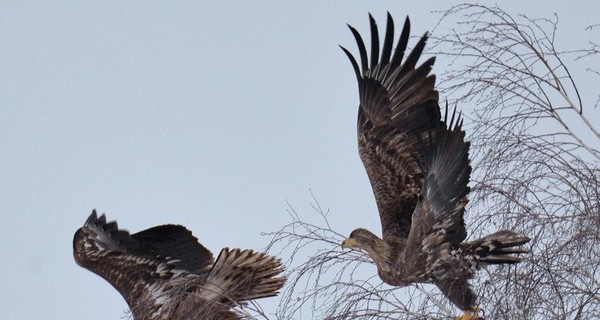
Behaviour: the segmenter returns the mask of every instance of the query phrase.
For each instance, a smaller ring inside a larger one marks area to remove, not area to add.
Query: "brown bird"
[[[75,234],[73,242],[75,261],[81,266],[95,273],[105,279],[119,291],[129,305],[135,320],[178,320],[241,319],[240,315],[230,309],[235,305],[243,301],[276,295],[287,279],[280,275],[284,270],[280,260],[263,253],[247,250],[223,248],[215,261],[211,252],[198,242],[189,230],[180,225],[161,225],[133,234],[119,228],[116,222],[107,222],[104,214],[98,217],[95,209],[83,226]]]
[[[380,278],[392,286],[404,286],[415,283],[434,283],[446,297],[464,312],[458,319],[477,319],[476,296],[468,282],[480,267],[490,264],[513,264],[523,260],[514,254],[527,252],[517,247],[526,243],[531,239],[512,231],[503,230],[473,241],[465,242],[467,234],[463,217],[469,191],[468,185],[471,169],[468,153],[470,144],[464,140],[465,133],[462,129],[462,120],[454,112],[450,120],[447,113],[442,120],[435,83],[435,75],[429,75],[435,58],[430,58],[418,67],[417,62],[424,48],[428,35],[424,34],[402,64],[410,32],[410,23],[407,17],[399,42],[393,50],[394,21],[388,12],[387,28],[380,57],[378,28],[375,21],[370,15],[371,41],[370,62],[363,39],[354,28],[350,27],[358,45],[361,65],[348,50],[342,47],[351,62],[358,80],[360,102],[358,113],[358,140],[359,152],[372,186],[381,220],[383,238],[361,228],[354,230],[342,244],[342,248],[354,248],[364,250],[376,264]]]

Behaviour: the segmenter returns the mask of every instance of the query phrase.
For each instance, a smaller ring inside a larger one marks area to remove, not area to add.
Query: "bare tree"
[[[600,138],[596,122],[589,120],[598,116],[598,109],[585,107],[598,104],[598,92],[586,95],[587,105],[567,62],[584,59],[598,63],[598,46],[591,41],[588,49],[561,51],[556,42],[558,19],[532,19],[522,15],[514,17],[499,8],[474,5],[460,5],[445,12],[442,21],[465,26],[458,31],[438,38],[434,48],[436,55],[458,62],[445,76],[439,87],[459,105],[475,105],[470,127],[474,166],[471,218],[478,226],[477,231],[484,230],[489,226],[515,228],[535,238],[530,259],[513,270],[499,268],[490,270],[486,278],[494,279],[486,286],[482,301],[492,318],[553,319],[600,317],[600,242],[599,182]]]
[[[473,167],[471,200],[466,218],[472,238],[499,228],[513,229],[533,237],[531,252],[526,261],[515,266],[492,267],[480,272],[474,283],[487,319],[583,319],[600,318],[600,168],[600,136],[593,112],[598,119],[599,92],[580,92],[576,77],[586,76],[569,70],[571,64],[597,60],[585,70],[598,81],[599,45],[591,40],[586,49],[560,50],[557,39],[558,18],[532,19],[522,15],[514,16],[497,7],[465,4],[453,7],[444,12],[433,34],[432,53],[438,56],[438,67],[447,63],[452,67],[442,73],[439,88],[451,104],[458,104],[462,110],[472,108],[466,137],[472,141],[471,156]],[[281,256],[288,256],[289,280],[276,316],[283,319],[350,319],[446,319],[457,312],[431,287],[420,285],[399,289],[382,284],[366,254],[342,251],[338,246],[345,237],[331,228],[326,213],[313,198],[314,214],[301,216],[290,207],[289,212],[292,222],[272,234],[271,250],[278,250]],[[598,26],[590,26],[585,32],[596,32]]]

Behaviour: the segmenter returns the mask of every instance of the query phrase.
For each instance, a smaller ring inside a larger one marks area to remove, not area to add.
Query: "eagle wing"
[[[108,222],[104,214],[99,217],[94,210],[82,228],[77,231],[74,238],[74,254],[76,262],[83,267],[101,276],[115,287],[124,297],[130,305],[140,297],[152,290],[154,283],[158,281],[168,280],[183,273],[192,273],[197,274],[206,273],[213,262],[212,253],[198,242],[197,238],[183,226],[175,225],[164,225],[145,230],[132,235],[125,230],[119,229],[116,221]]]
[[[81,266],[101,276],[115,287],[127,301],[135,317],[146,319],[150,315],[157,316],[161,319],[239,319],[240,315],[230,310],[233,302],[276,295],[286,281],[285,276],[276,277],[284,271],[281,261],[264,253],[258,253],[251,250],[223,249],[215,262],[211,252],[199,243],[189,230],[179,225],[162,225],[133,234],[119,228],[116,222],[107,222],[105,215],[98,216],[95,209],[82,227],[76,232],[73,243],[75,260]]]
[[[403,63],[401,63],[407,46],[411,24],[407,18],[398,43],[393,51],[394,25],[392,16],[388,13],[386,33],[380,58],[379,45],[379,36],[375,20],[370,15],[371,41],[371,59],[370,63],[362,37],[354,28],[350,27],[358,45],[361,66],[349,51],[342,47],[352,64],[358,81],[360,102],[358,114],[358,137],[359,153],[371,182],[380,215],[384,240],[390,236],[406,238],[409,233],[412,215],[422,183],[422,172],[418,164],[414,161],[413,154],[420,158],[425,158],[419,139],[427,139],[429,128],[437,126],[440,119],[437,92],[434,88],[435,76],[429,74],[435,59],[429,59],[417,68],[416,64],[425,46],[427,35],[423,36]]]
[[[430,144],[431,154],[424,163],[425,178],[419,201],[412,217],[413,221],[405,250],[405,256],[411,258],[404,261],[409,272],[421,272],[436,268],[436,263],[441,263],[452,254],[452,250],[458,248],[461,242],[466,238],[467,234],[463,216],[468,201],[467,196],[470,190],[468,186],[471,170],[468,153],[470,144],[464,140],[465,133],[462,129],[462,120],[454,112],[447,128],[444,123],[433,129],[436,136],[435,142]]]

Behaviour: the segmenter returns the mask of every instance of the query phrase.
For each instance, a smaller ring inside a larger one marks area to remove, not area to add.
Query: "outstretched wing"
[[[255,252],[251,250],[232,249],[224,248],[220,253],[203,286],[202,291],[198,293],[203,299],[211,301],[220,301],[224,303],[232,301],[240,301],[267,297],[276,295],[285,283],[286,279],[284,276],[279,276],[284,270],[283,266],[280,260],[261,252]]]
[[[465,207],[468,201],[467,196],[470,190],[468,186],[471,170],[468,154],[470,144],[464,140],[465,133],[462,129],[462,120],[454,113],[449,123],[449,129],[443,124],[435,128],[436,141],[429,146],[432,150],[430,156],[425,163],[425,175],[424,184],[420,194],[420,199],[413,215],[413,223],[407,243],[405,257],[412,257],[406,261],[414,272],[424,271],[443,260],[442,258],[451,256],[451,250],[456,249],[465,238],[467,234],[463,217]]]
[[[201,245],[188,229],[182,226],[170,225],[159,226],[131,235],[125,230],[119,229],[116,222],[107,222],[104,214],[98,217],[95,209],[82,227],[76,232],[73,243],[75,260],[78,264],[102,277],[114,286],[124,297],[130,306],[141,296],[159,288],[153,285],[158,281],[171,279],[176,276],[185,273],[200,273],[212,265],[213,257],[209,250]]]
[[[429,59],[417,68],[416,65],[426,43],[427,35],[423,36],[403,63],[401,63],[407,46],[410,29],[410,23],[407,17],[402,33],[394,52],[394,24],[391,16],[388,12],[386,33],[381,54],[379,48],[379,36],[375,20],[370,15],[371,43],[370,63],[362,37],[354,28],[350,27],[358,45],[361,66],[349,51],[342,47],[353,65],[358,82],[360,101],[358,116],[358,135],[359,153],[370,179],[379,210],[384,240],[387,236],[407,238],[410,228],[412,215],[422,183],[422,171],[411,155],[415,154],[419,158],[425,158],[419,139],[428,139],[428,129],[437,126],[440,120],[437,92],[434,88],[435,76],[429,74],[435,58]]]

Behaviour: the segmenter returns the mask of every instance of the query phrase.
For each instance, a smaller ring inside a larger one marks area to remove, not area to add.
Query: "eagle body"
[[[473,241],[465,241],[467,233],[463,216],[468,200],[470,174],[469,143],[465,138],[461,117],[455,111],[442,117],[435,87],[435,76],[430,74],[435,58],[431,57],[419,66],[417,62],[426,44],[427,34],[422,37],[404,59],[410,32],[410,23],[408,17],[394,49],[394,23],[389,13],[381,51],[377,24],[370,15],[371,43],[370,56],[359,32],[350,27],[358,46],[359,54],[358,60],[346,49],[342,47],[354,69],[359,89],[359,103],[357,127],[359,152],[375,195],[382,228],[382,238],[363,228],[355,229],[342,244],[342,248],[353,248],[365,251],[376,264],[380,278],[392,286],[404,286],[416,283],[431,283],[436,285],[448,299],[465,312],[463,319],[472,319],[472,314],[477,312],[476,297],[468,282],[480,267],[490,264],[517,263],[522,259],[514,254],[526,253],[518,247],[528,242],[529,238],[512,231],[504,230]]]
[[[81,266],[97,274],[109,282],[124,297],[135,320],[184,320],[241,319],[240,315],[230,309],[235,305],[248,300],[276,295],[286,281],[282,275],[283,267],[279,259],[251,250],[232,249],[224,248],[215,261],[211,252],[199,243],[189,230],[179,225],[162,225],[133,234],[119,228],[116,222],[107,222],[104,215],[98,216],[95,209],[83,226],[75,233],[73,244],[75,261]]]

